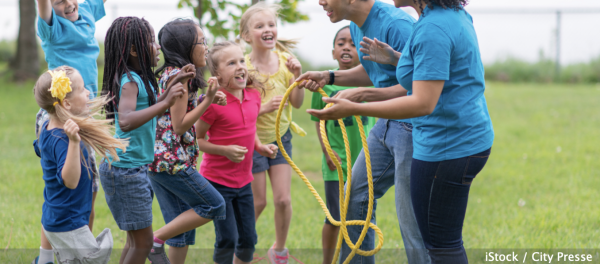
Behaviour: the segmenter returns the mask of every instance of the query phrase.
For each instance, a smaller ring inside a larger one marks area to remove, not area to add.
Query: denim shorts
[[[109,167],[108,163],[104,162],[100,165],[100,180],[105,193],[106,202],[119,228],[124,231],[138,230],[146,228],[152,225],[152,212],[153,190],[148,175],[148,165],[132,168],[121,168],[113,166]]]
[[[340,222],[340,216],[339,185],[339,181],[324,181],[325,187],[326,205],[333,219]],[[325,224],[333,225],[326,216],[325,219]]]
[[[166,172],[162,172],[158,173],[150,171],[148,174],[162,213],[165,223],[168,223],[184,212],[193,209],[200,216],[207,219],[218,220],[225,219],[225,202],[220,194],[208,181],[193,168],[191,167],[173,175]],[[178,247],[182,247],[195,244],[195,229],[186,232],[169,239],[165,241],[169,246]]]
[[[279,150],[275,159],[268,158],[261,155],[256,151],[254,151],[253,155],[253,159],[252,174],[256,173],[263,172],[267,170],[272,166],[283,164],[288,164],[283,155],[281,150]],[[291,142],[292,136],[291,132],[288,128],[288,130],[281,138],[283,146],[288,155],[292,158],[292,146]],[[275,141],[270,143],[278,146],[277,141]]]
[[[99,184],[98,168],[97,164],[94,150],[91,148],[89,148],[91,155],[92,181],[92,192],[98,192]],[[36,115],[36,119],[35,130],[36,138],[39,137],[39,130],[45,122],[49,120],[49,116],[47,112],[43,109],[40,109]]]
[[[244,262],[252,262],[257,238],[255,226],[255,219],[253,195],[250,183],[241,188],[232,188],[212,182],[209,183],[221,194],[226,204],[226,219],[212,221],[215,227],[216,240],[214,248],[213,262],[220,264],[224,263],[228,264],[232,263],[234,255]]]

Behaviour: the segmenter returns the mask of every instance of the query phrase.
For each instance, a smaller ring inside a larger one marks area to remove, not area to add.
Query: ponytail
[[[109,119],[103,119],[100,113],[103,107],[112,100],[106,96],[101,96],[89,102],[89,113],[85,115],[75,115],[61,105],[63,100],[53,96],[50,90],[53,83],[51,72],[45,72],[38,79],[34,87],[34,96],[37,103],[41,108],[48,112],[51,118],[56,119],[60,122],[63,123],[70,119],[74,121],[79,127],[79,135],[86,148],[90,148],[111,163],[110,155],[113,161],[119,161],[116,149],[117,147],[125,151],[128,144],[128,139],[117,139],[112,136],[112,131],[115,127],[109,124],[113,121]],[[55,69],[53,72],[64,71],[71,81],[76,76],[80,76],[79,72],[74,68],[67,66],[62,66]],[[73,94],[69,91],[64,95],[67,99]]]

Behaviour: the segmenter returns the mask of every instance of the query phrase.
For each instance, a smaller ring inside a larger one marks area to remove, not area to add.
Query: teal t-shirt
[[[413,81],[445,80],[443,89],[435,108],[431,114],[412,119],[413,129],[413,157],[422,161],[435,162],[460,158],[476,154],[491,148],[495,137],[484,94],[485,88],[484,70],[472,18],[464,9],[456,10],[451,8],[445,9],[435,4],[433,9],[426,7],[403,51],[397,67],[397,77],[400,84],[410,92],[413,88]]]
[[[115,138],[129,138],[129,145],[124,154],[121,149],[117,149],[117,153],[120,159],[118,162],[112,163],[112,166],[123,168],[134,168],[153,163],[154,157],[154,146],[156,130],[157,118],[155,117],[143,125],[136,129],[131,131],[125,132],[120,129],[117,112],[115,115]],[[157,96],[154,94],[148,95],[144,84],[140,76],[134,72],[130,73],[138,87],[138,93],[136,107],[136,111],[142,110],[148,108],[150,105],[150,96]],[[120,96],[123,85],[129,82],[133,82],[127,77],[127,74],[123,74],[121,81],[121,85],[119,95]]]
[[[98,42],[95,38],[95,23],[105,16],[104,2],[101,0],[87,0],[79,5],[79,20],[72,22],[65,18],[57,16],[53,8],[52,11],[52,16],[50,25],[38,16],[37,29],[37,33],[41,40],[41,44],[49,69],[53,69],[57,67],[65,65],[73,67],[79,71],[84,81],[85,88],[90,91],[90,98],[94,98],[98,91],[98,72],[96,60],[99,54],[99,47]]]
[[[375,38],[391,46],[395,51],[402,51],[413,29],[413,25],[416,20],[404,11],[389,4],[378,1],[375,1],[371,9],[367,18],[360,28],[353,22],[350,23],[351,38],[356,45],[358,57],[373,84],[377,88],[383,88],[393,86],[398,84],[396,77],[396,68],[391,65],[386,65],[363,59],[366,55],[360,51],[360,43],[365,36],[371,39]],[[411,119],[398,119],[395,121],[411,123]]]
[[[330,120],[326,122],[327,136],[333,150],[338,154],[342,161],[344,181],[346,181],[347,173],[346,153],[341,128],[337,120]],[[347,134],[350,147],[351,159],[353,165],[362,149],[362,143],[358,126],[354,115],[343,119]],[[325,155],[327,154],[322,154],[322,167],[323,179],[326,181],[339,181],[337,170],[331,171],[327,165]],[[347,87],[332,85],[327,85],[322,88],[331,98],[340,91],[355,88],[357,87]],[[319,93],[313,93],[311,104],[311,109],[323,109],[326,105],[326,103],[322,101],[322,95]],[[362,116],[361,118],[364,128],[366,137],[377,120],[373,117]],[[311,120],[316,122],[321,121],[317,118],[311,115]]]

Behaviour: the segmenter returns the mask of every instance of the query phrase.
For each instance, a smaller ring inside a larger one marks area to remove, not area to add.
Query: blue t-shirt
[[[125,132],[120,129],[118,118],[118,113],[115,113],[115,138],[129,138],[129,145],[124,154],[121,149],[117,149],[117,153],[120,159],[118,162],[113,162],[112,166],[123,168],[134,168],[143,166],[152,163],[154,159],[154,146],[156,130],[157,118],[155,117],[140,127],[131,131]],[[138,85],[138,93],[136,107],[136,112],[147,108],[150,106],[150,96],[156,96],[154,93],[148,96],[144,83],[139,75],[134,72],[130,72],[134,82]],[[123,74],[120,82],[121,86],[119,92],[120,97],[123,86],[127,83],[132,81],[127,76],[127,74]],[[154,91],[153,87],[151,90]]]
[[[88,157],[88,153],[82,142],[80,146],[83,153],[83,159],[87,162],[81,162],[81,174],[79,182],[75,189],[70,189],[65,186],[62,177],[62,170],[66,160],[68,149],[69,139],[64,130],[58,128],[47,130],[48,120],[43,125],[38,139],[33,142],[34,149],[36,153],[41,159],[41,164],[43,171],[43,178],[45,182],[43,211],[42,216],[42,224],[45,230],[52,232],[65,232],[74,230],[82,227],[88,225],[92,204],[92,176],[90,168],[92,163]]]
[[[412,118],[414,147],[413,158],[433,162],[464,157],[475,154],[491,148],[494,137],[494,133],[484,94],[485,89],[484,70],[479,50],[477,37],[473,26],[472,17],[463,9],[456,11],[452,9],[446,9],[436,5],[433,9],[425,8],[423,13],[406,45],[398,64],[397,75],[400,84],[408,91],[412,91],[413,81],[424,80],[445,80],[441,95],[434,110],[430,115]]]
[[[97,60],[99,53],[98,41],[94,38],[95,30],[95,22],[105,16],[105,12],[103,0],[87,0],[79,5],[79,19],[74,22],[59,16],[58,17],[52,8],[52,16],[50,25],[38,16],[37,29],[42,45],[48,67],[50,69],[65,65],[73,67],[79,71],[84,81],[85,88],[90,91],[90,98],[94,98],[98,90],[98,72],[96,60]]]
[[[356,46],[358,56],[362,65],[376,88],[383,88],[393,86],[398,84],[396,77],[396,68],[391,65],[386,65],[363,59],[364,54],[360,50],[360,43],[365,36],[371,39],[377,38],[378,40],[388,44],[395,50],[400,51],[404,48],[406,42],[412,31],[415,19],[402,10],[397,8],[392,5],[378,1],[375,2],[368,16],[363,25],[359,27],[352,21],[350,25],[351,37]],[[410,119],[398,120],[399,121],[410,123]]]

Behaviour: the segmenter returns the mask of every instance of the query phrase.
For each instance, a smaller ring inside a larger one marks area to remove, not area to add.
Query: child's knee
[[[254,201],[254,205],[255,209],[263,210],[265,207],[266,209],[267,203],[266,199],[259,199],[261,200],[256,200]]]
[[[213,216],[216,217],[225,217],[226,215],[226,205],[224,201],[222,201],[222,202],[214,207],[213,208],[214,213]]]
[[[279,197],[281,198],[277,198],[274,202],[275,207],[280,208],[286,208],[291,207],[291,197]]]

